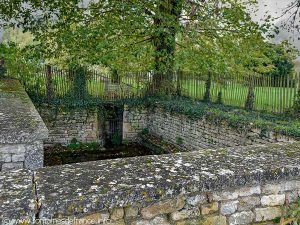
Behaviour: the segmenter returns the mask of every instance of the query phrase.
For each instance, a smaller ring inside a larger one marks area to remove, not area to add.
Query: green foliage
[[[112,144],[115,146],[120,146],[122,143],[122,135],[118,133],[114,133],[112,137]]]
[[[124,139],[122,142],[122,144],[125,144],[123,145],[129,146],[130,144],[129,140],[128,139]]]
[[[284,210],[288,212],[284,215],[284,216],[280,218],[276,218],[274,221],[274,222],[279,224],[280,225],[300,225],[300,197],[298,197],[298,200],[296,205],[292,205],[288,207],[288,208]]]
[[[68,150],[75,151],[95,151],[99,148],[99,144],[95,142],[87,143],[83,143],[79,141],[75,138],[73,138],[70,143],[67,147]]]
[[[271,76],[276,78],[282,76],[286,76],[292,74],[292,73],[294,69],[294,63],[293,61],[296,57],[296,50],[291,47],[287,42],[283,42],[283,43],[277,45],[275,44],[269,44],[268,50],[267,50],[266,54],[271,61],[274,66],[274,69],[270,72],[265,75]]]
[[[101,65],[119,71],[154,71],[167,77],[170,71],[179,70],[194,72],[213,72],[226,74],[230,76],[235,75],[237,71],[269,71],[273,68],[270,61],[263,51],[266,47],[262,34],[267,26],[260,27],[252,21],[247,9],[256,2],[252,0],[240,1],[224,0],[216,4],[216,0],[200,1],[175,1],[161,0],[119,1],[113,0],[107,1],[90,1],[84,5],[77,0],[71,1],[62,1],[58,0],[46,1],[42,4],[34,0],[28,0],[27,4],[32,7],[24,8],[21,1],[17,1],[12,4],[6,1],[0,3],[0,13],[5,21],[10,21],[11,26],[17,25],[33,33],[38,44],[34,45],[35,52],[42,52],[44,57],[67,65],[73,62],[83,65]],[[35,17],[33,12],[41,12],[39,16]],[[157,84],[169,85],[163,81]]]
[[[300,115],[300,90],[298,90],[297,97],[296,95],[294,106],[294,112],[296,115]]]
[[[145,135],[149,134],[149,129],[148,128],[144,128],[141,133],[144,135]]]
[[[176,142],[178,145],[182,145],[183,143],[183,138],[181,137],[176,137]]]

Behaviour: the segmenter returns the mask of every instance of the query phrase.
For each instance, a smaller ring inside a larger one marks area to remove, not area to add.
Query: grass
[[[293,106],[293,104],[296,92],[295,88],[279,87],[255,87],[255,108],[258,110],[263,110],[273,112],[283,112],[287,110]],[[221,85],[213,82],[211,89],[211,98],[213,102],[216,102],[218,95],[219,91],[222,91],[222,96],[224,104],[233,106],[244,107],[244,106],[248,92],[248,87],[239,83],[229,82],[221,87]],[[202,100],[205,92],[205,81],[197,81],[189,80],[182,83],[183,90],[183,94],[188,97],[191,97],[195,99]]]

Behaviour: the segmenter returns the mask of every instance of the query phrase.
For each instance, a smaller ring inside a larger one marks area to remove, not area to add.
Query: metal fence
[[[161,79],[155,80],[153,73],[126,73],[118,74],[104,73],[86,68],[76,68],[64,70],[49,66],[45,66],[29,74],[23,74],[21,70],[18,74],[12,74],[8,69],[8,74],[21,80],[30,96],[35,100],[48,101],[68,99],[84,101],[88,99],[111,101],[123,99],[143,96],[156,86],[155,82],[161,82]],[[176,94],[199,100],[209,100],[213,102],[222,101],[224,104],[233,106],[244,107],[249,91],[249,87],[253,87],[254,101],[254,108],[257,110],[265,110],[271,112],[282,113],[292,108],[297,96],[299,88],[299,74],[294,74],[284,75],[276,77],[272,76],[243,75],[229,76],[225,76],[217,74],[198,74],[174,73],[168,81],[167,86],[174,88]]]

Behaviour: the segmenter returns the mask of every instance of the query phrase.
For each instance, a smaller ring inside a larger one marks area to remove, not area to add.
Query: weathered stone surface
[[[237,191],[229,192],[225,191],[227,192],[219,192],[213,193],[212,197],[214,201],[218,201],[231,200],[237,199],[238,197],[239,196]]]
[[[165,214],[169,213],[174,212],[183,208],[185,204],[185,198],[181,197],[178,197],[180,198],[168,200],[163,202],[156,203],[147,207],[142,209],[141,212],[142,217],[146,219],[150,219],[156,216],[161,214]]]
[[[51,145],[58,143],[64,145],[70,144],[71,140],[75,138],[77,140],[84,143],[89,142],[96,142],[100,144],[104,144],[104,139],[105,127],[100,125],[103,124],[103,111],[102,115],[97,108],[89,107],[88,109],[80,107],[76,108],[61,107],[53,106],[38,106],[37,110],[38,110],[47,127],[49,130],[49,135],[47,139],[44,144]]]
[[[43,163],[43,140],[47,138],[48,134],[48,131],[45,125],[25,91],[17,80],[7,79],[0,79],[0,147],[0,164],[5,163],[1,166],[0,170],[4,171],[20,169],[24,168],[29,169],[34,169],[42,167]],[[41,147],[35,143],[37,142],[41,143]]]
[[[234,214],[229,217],[229,225],[247,225],[252,223],[254,219],[255,215],[250,211],[244,211],[246,212],[242,212],[236,213]]]
[[[30,99],[21,85],[17,80],[9,79],[1,79],[0,82],[0,128],[0,144],[11,144],[28,143],[33,142],[37,140],[42,140],[47,139],[48,131],[42,120]]]
[[[170,221],[169,223],[168,221],[165,217],[159,216],[157,217],[156,217],[150,220],[138,220],[131,223],[131,225],[171,225]]]
[[[171,218],[173,221],[182,220],[184,219],[197,217],[201,215],[200,212],[201,211],[197,208],[193,209],[185,210],[182,210],[171,213]]]
[[[25,160],[25,155],[23,154],[13,154],[12,157],[12,162],[21,162]]]
[[[58,211],[62,214],[69,215],[81,209],[92,212],[114,207],[122,207],[139,203],[144,207],[156,202],[174,198],[181,194],[194,193],[217,193],[211,198],[223,200],[229,197],[234,199],[238,197],[233,190],[243,186],[252,187],[261,182],[265,183],[299,179],[300,175],[299,167],[300,149],[299,142],[290,144],[274,144],[266,146],[253,146],[191,152],[181,153],[171,155],[151,156],[91,162],[53,167],[50,170],[46,168],[39,169],[36,173],[36,179],[38,198],[42,202],[41,215],[47,218],[56,216]],[[74,205],[74,208],[66,207],[66,199],[69,205]],[[81,200],[79,196],[85,196]]]
[[[25,145],[23,144],[0,144],[0,151],[1,153],[14,154],[20,154],[25,153],[26,149],[25,150]]]
[[[12,162],[8,163],[4,163],[2,166],[2,171],[6,171],[13,170],[23,169],[24,167],[24,163],[22,162]]]
[[[272,206],[283,205],[285,202],[285,195],[283,194],[279,195],[275,195],[263,196],[261,198],[261,204],[264,206]]]
[[[287,204],[292,203],[298,202],[297,201],[299,196],[298,191],[294,191],[290,192],[287,192],[286,194],[286,198]]]
[[[32,181],[32,175],[29,171],[22,170],[15,172],[1,172],[0,175],[0,224],[4,224],[9,221],[21,219],[28,222],[32,224],[34,221],[36,212],[36,208],[34,191]]]
[[[0,162],[11,162],[12,161],[12,157],[11,154],[1,154],[0,152]]]
[[[119,220],[123,218],[124,216],[124,209],[122,208],[113,208],[110,213],[110,219],[113,220]]]
[[[237,201],[227,201],[229,202],[225,202],[221,203],[220,209],[220,213],[223,215],[227,215],[232,214],[237,211],[238,206],[239,202]]]
[[[214,202],[209,204],[203,205],[201,207],[201,214],[204,215],[205,215],[217,212],[218,210],[219,205],[218,202]]]
[[[239,211],[246,211],[251,210],[257,206],[260,205],[261,202],[260,197],[253,197],[249,196],[251,197],[243,197],[239,199],[238,210]]]
[[[270,207],[266,208],[256,208],[255,211],[256,218],[255,219],[256,222],[259,222],[272,220],[276,218],[281,217],[282,213],[280,207]]]
[[[256,186],[252,187],[245,187],[238,190],[238,195],[242,197],[249,196],[257,194],[259,194],[257,195],[261,194],[261,190],[260,186]]]
[[[203,225],[227,225],[227,221],[225,216],[211,216],[209,217],[204,218],[200,221],[203,222],[199,224]]]
[[[138,216],[139,211],[138,207],[132,206],[127,206],[129,207],[125,207],[125,218],[134,218]]]
[[[197,206],[201,206],[199,205],[207,203],[207,198],[205,194],[200,194],[198,195],[187,197],[186,202],[187,206],[191,206],[192,207]]]
[[[77,223],[75,224],[103,224],[109,222],[109,218],[110,214],[106,211],[102,211],[104,212],[100,212],[91,214],[81,217],[77,219]]]
[[[298,180],[292,180],[294,181],[290,181],[284,182],[284,191],[288,191],[299,190],[300,188],[300,181]]]
[[[279,183],[280,184],[267,184],[263,186],[262,187],[262,193],[265,194],[269,195],[281,193],[283,190],[284,192],[284,189],[283,184]]]

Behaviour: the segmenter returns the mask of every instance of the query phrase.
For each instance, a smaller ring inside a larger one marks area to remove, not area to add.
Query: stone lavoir
[[[290,205],[296,202],[300,192],[300,143],[289,143],[287,144],[274,144],[255,146],[235,147],[212,150],[207,149],[170,155],[150,156],[90,162],[38,169],[33,172],[25,170],[2,173],[0,177],[0,219],[2,223],[13,219],[27,221],[31,223],[51,222],[53,224],[84,224],[129,225],[217,225],[272,224],[272,220],[281,216],[284,212],[284,206]]]
[[[0,83],[0,160],[1,169],[0,176],[0,224],[90,224],[123,225],[226,225],[269,224],[284,213],[284,207],[295,203],[300,193],[300,142],[292,142],[292,138],[251,129],[243,130],[234,129],[226,124],[216,126],[207,120],[193,120],[181,115],[172,115],[158,108],[153,111],[142,109],[133,109],[125,108],[123,116],[123,139],[138,141],[138,133],[147,130],[180,148],[189,150],[180,153],[88,162],[43,168],[43,143],[48,137],[48,131],[32,103],[18,82],[14,80],[5,80]],[[60,118],[62,122],[54,123],[50,126],[50,137],[56,135],[51,130],[58,124],[63,127],[71,121],[73,130],[65,132],[62,141],[69,142],[71,137],[81,135],[83,142],[99,138],[98,120],[102,118],[95,113],[83,112],[72,114],[72,118],[63,112]],[[90,131],[90,135],[79,133],[79,129]],[[177,137],[181,138],[180,144]]]

